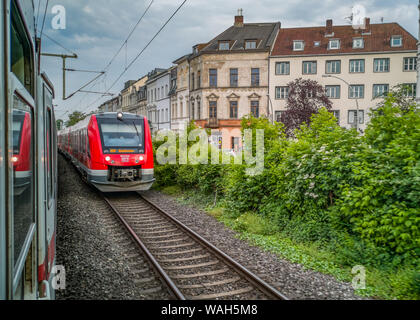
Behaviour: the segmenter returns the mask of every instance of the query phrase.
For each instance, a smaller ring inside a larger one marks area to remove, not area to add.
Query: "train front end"
[[[94,116],[89,129],[89,143],[88,150],[94,170],[89,170],[88,175],[89,182],[103,192],[145,191],[150,189],[154,182],[154,163],[152,141],[150,129],[147,119],[141,116],[125,113],[105,113]]]

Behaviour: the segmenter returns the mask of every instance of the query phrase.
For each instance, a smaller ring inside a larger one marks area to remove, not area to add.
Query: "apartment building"
[[[188,59],[190,55],[188,54],[174,61],[175,67],[172,68],[171,73],[171,88],[170,92],[171,100],[171,130],[178,132],[185,130],[190,120],[189,101],[189,61]]]
[[[153,132],[161,130],[171,130],[170,99],[169,93],[170,83],[170,69],[166,69],[156,68],[148,74],[148,79],[146,83],[147,89],[147,117],[151,123]]]
[[[354,29],[351,25],[341,26],[334,26],[332,20],[327,20],[325,27],[287,28],[281,29],[277,37],[270,59],[269,92],[275,115],[275,120],[279,120],[286,107],[289,89],[287,84],[298,78],[310,79],[315,80],[325,87],[326,92],[333,104],[333,110],[341,126],[349,128],[356,127],[357,117],[359,122],[358,127],[363,130],[369,120],[369,110],[377,105],[383,95],[396,85],[405,84],[411,88],[406,94],[415,97],[417,77],[417,39],[396,23],[370,24],[370,19],[366,18],[365,29]],[[357,107],[359,107],[359,115],[357,116]]]
[[[204,128],[212,128],[213,143],[219,145],[220,149],[227,151],[241,149],[241,137],[240,124],[243,117],[251,114],[256,117],[268,116],[268,60],[280,27],[280,23],[245,23],[241,10],[234,20],[234,25],[226,30],[202,47],[196,46],[193,53],[189,58],[190,64],[190,102],[191,118],[195,120],[197,124]]]
[[[120,93],[118,96],[106,101],[98,108],[99,112],[117,112],[122,111],[122,97]]]
[[[146,83],[148,79],[148,76],[144,76],[138,80],[131,80],[126,82],[124,88],[121,92],[122,102],[122,112],[126,112],[136,114],[141,114],[141,108],[143,103],[143,106],[145,101],[144,92]]]

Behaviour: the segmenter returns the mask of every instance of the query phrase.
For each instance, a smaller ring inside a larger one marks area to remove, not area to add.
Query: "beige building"
[[[146,85],[148,78],[149,77],[145,76],[136,81],[132,80],[126,82],[124,88],[121,92],[122,106],[122,112],[127,112],[135,114],[141,114],[141,108],[145,103],[145,98],[138,92],[143,92],[142,88]]]
[[[364,130],[369,119],[369,110],[377,105],[382,95],[398,84],[408,84],[412,89],[408,94],[415,97],[416,86],[417,40],[399,25],[395,23],[371,24],[367,18],[365,29],[361,30],[355,29],[351,26],[333,26],[332,20],[328,20],[325,27],[297,28],[289,28],[281,29],[277,38],[270,60],[270,97],[274,110],[275,118],[278,122],[282,112],[286,109],[288,94],[288,83],[298,78],[315,80],[325,87],[326,92],[332,102],[334,112],[342,127],[356,127],[357,105],[359,109],[359,129]]]
[[[240,14],[235,17],[234,25],[225,31],[205,45],[194,46],[194,50],[190,58],[189,87],[190,117],[195,120],[198,125],[205,128],[211,128],[213,143],[219,145],[220,149],[227,151],[233,150],[237,152],[241,147],[241,133],[240,128],[241,118],[251,114],[256,117],[268,116],[268,59],[280,27],[280,23],[244,23],[244,17]]]
[[[170,78],[171,86],[170,94],[171,98],[171,130],[177,132],[185,130],[191,118],[190,116],[189,101],[189,61],[188,59],[190,55],[186,55],[178,59],[173,62],[176,66],[171,69],[171,80]]]

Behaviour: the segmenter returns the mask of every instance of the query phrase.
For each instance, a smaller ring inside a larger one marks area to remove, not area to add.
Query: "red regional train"
[[[154,182],[154,162],[151,132],[147,118],[134,114],[120,113],[104,113],[94,114],[72,127],[60,131],[58,135],[58,147],[61,153],[70,159],[87,181],[102,192],[144,191],[150,189]]]

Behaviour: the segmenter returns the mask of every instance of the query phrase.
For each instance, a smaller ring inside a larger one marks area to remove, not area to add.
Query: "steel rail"
[[[185,296],[183,295],[173,281],[163,269],[155,258],[147,248],[135,232],[130,226],[124,218],[119,212],[118,210],[105,195],[101,193],[102,197],[119,219],[125,227],[133,239],[140,248],[144,253],[151,263],[153,267],[156,271],[161,277],[164,281],[167,286],[173,294],[178,300],[186,300]]]
[[[216,247],[197,233],[181,222],[166,211],[164,209],[160,208],[154,203],[140,194],[139,195],[143,200],[157,211],[162,214],[173,222],[177,226],[184,230],[187,233],[192,236],[195,240],[203,245],[207,248],[220,259],[230,266],[247,280],[253,284],[256,288],[260,290],[267,295],[275,299],[282,300],[289,300],[286,296],[281,293],[266,282],[237,262],[225,253]]]

